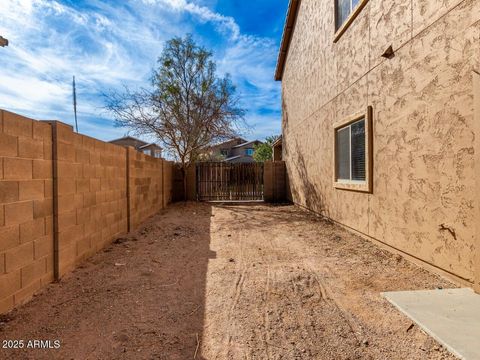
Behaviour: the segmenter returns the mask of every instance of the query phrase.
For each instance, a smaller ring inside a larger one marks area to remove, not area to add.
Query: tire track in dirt
[[[327,302],[331,304],[337,308],[341,314],[343,318],[349,326],[353,335],[356,339],[359,344],[365,339],[364,332],[362,328],[358,323],[340,304],[335,298],[332,293],[322,280],[321,280],[319,275],[315,271],[312,266],[308,261],[303,261],[303,263],[309,270],[318,285],[319,293],[322,298]]]
[[[146,223],[144,230],[94,256],[62,282],[51,286],[13,314],[13,320],[0,325],[3,338],[60,338],[63,346],[57,352],[11,353],[6,356],[0,351],[0,358],[29,360],[85,358],[112,360],[191,359],[227,360],[248,359],[294,360],[367,359],[451,360],[452,356],[383,300],[378,294],[382,291],[450,287],[449,283],[394,257],[346,231],[293,206],[278,207],[262,205],[222,206],[194,203],[173,205]],[[358,344],[367,335],[370,344]],[[128,264],[122,267],[114,266],[118,262]]]
[[[295,266],[298,261],[298,256],[295,251],[285,251],[277,242],[277,235],[274,229],[266,236],[262,236],[261,240],[264,244],[268,244],[267,252],[266,277],[265,297],[264,326],[263,330],[268,360],[272,358],[277,359],[283,355],[290,356],[296,351],[305,351],[305,348],[314,349],[314,342],[318,335],[314,328],[306,326],[302,326],[301,322],[310,317],[302,305],[302,299],[307,296],[304,291],[312,286],[309,271],[304,267]],[[269,320],[269,313],[278,314],[283,310],[278,307],[284,307],[285,298],[292,306],[289,310],[292,322],[291,326],[299,329],[302,339],[307,343],[300,349],[296,349],[295,346],[289,349],[270,342],[273,338],[279,343],[284,343],[288,341],[287,337],[283,334],[276,332],[276,328],[285,326],[287,324],[281,320],[273,327]],[[306,288],[300,283],[307,278],[307,286]],[[292,287],[284,286],[285,282],[290,283]],[[318,302],[322,299],[321,295],[318,300],[311,299]],[[292,274],[287,274],[289,269]],[[276,294],[276,298],[271,297]]]
[[[305,339],[309,346],[307,346],[313,349],[314,347],[313,339],[316,339],[318,334],[316,333],[315,328],[311,329],[311,327],[307,326],[301,326],[303,338]],[[297,283],[295,277],[292,280],[294,284],[295,293],[298,299],[302,299],[303,297],[308,296],[302,287],[300,282]],[[307,279],[308,283],[308,288],[311,288],[310,275],[306,269],[302,268],[298,273],[297,278],[302,279]],[[304,306],[298,306],[296,310],[303,315],[298,317],[300,319],[308,319],[309,315],[306,310]],[[318,305],[322,307],[321,300],[322,300],[321,296],[318,300]],[[310,302],[315,303],[315,299],[310,298]]]
[[[270,267],[271,266],[267,265],[266,270],[266,277],[264,293],[264,297],[265,301],[263,315],[263,329],[262,333],[263,333],[262,339],[265,347],[265,352],[268,360],[272,359],[271,357],[268,340],[269,340],[268,332],[269,326],[269,321],[268,310],[269,302],[270,284],[271,278],[270,271]]]
[[[245,282],[247,280],[249,272],[249,264],[245,264],[245,242],[242,234],[237,234],[237,241],[234,252],[237,255],[233,259],[237,265],[235,270],[236,274],[236,278],[233,286],[230,291],[228,310],[226,318],[227,326],[223,340],[224,346],[223,356],[221,357],[216,356],[216,358],[225,359],[230,359],[234,356],[232,353],[234,345],[232,342],[236,331],[235,326],[235,312],[244,290]],[[229,215],[234,217],[237,224],[240,224],[243,219],[238,219],[242,216],[231,211],[227,211]]]
[[[242,264],[242,269],[240,273],[239,273],[237,277],[237,281],[235,282],[233,299],[231,302],[230,307],[228,318],[228,320],[231,320],[240,298],[242,294],[243,289],[246,278],[247,278],[248,270],[247,266],[243,265]]]

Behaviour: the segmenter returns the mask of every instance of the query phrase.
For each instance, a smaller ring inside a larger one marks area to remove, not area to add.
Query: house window
[[[224,157],[228,156],[228,149],[222,149],[220,152],[222,156],[226,156]]]
[[[369,0],[335,0],[335,32],[336,30],[335,42],[337,41],[357,16]]]
[[[147,155],[151,156],[151,150],[149,149],[145,149],[147,150],[143,150],[143,153]]]
[[[335,0],[336,4],[336,30],[337,30],[345,23],[349,16],[353,11],[354,8],[358,5],[359,1],[360,0]]]
[[[254,149],[250,148],[249,148],[245,150],[246,155],[249,156],[253,156],[254,152]]]
[[[161,151],[159,150],[155,150],[154,155],[155,153],[154,157],[157,158],[161,158]]]
[[[366,181],[365,156],[365,117],[352,124],[336,130],[337,158],[337,180],[344,181]]]
[[[336,188],[371,192],[371,160],[370,162],[371,154],[371,136],[370,132],[371,126],[371,117],[372,111],[370,107],[366,114],[360,114],[347,119],[341,124],[335,125],[334,142],[334,152],[335,156],[334,167],[334,184]]]

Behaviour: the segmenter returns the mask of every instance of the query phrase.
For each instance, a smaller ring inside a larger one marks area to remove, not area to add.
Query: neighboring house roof
[[[261,142],[257,140],[252,140],[254,141],[250,141],[242,143],[238,145],[231,147],[234,148],[238,148],[248,146],[248,145],[261,143]]]
[[[299,7],[301,0],[290,0],[285,23],[283,33],[275,74],[275,80],[278,81],[282,80],[285,64],[289,49],[291,40],[294,30],[298,13]]]
[[[277,146],[282,145],[282,136],[280,135],[276,141],[272,144],[272,147],[276,147]]]
[[[224,147],[225,147],[231,143],[234,142],[238,142],[245,143],[246,141],[245,139],[238,137],[223,142],[215,145],[213,145],[209,148],[214,149]]]
[[[239,154],[239,152],[243,152],[243,148],[249,149],[252,148],[253,150],[253,145],[257,144],[261,144],[262,142],[258,140],[247,141],[243,138],[237,137],[219,144],[214,145],[204,150],[206,155],[207,152],[214,153],[220,153],[227,158],[222,161],[229,161],[236,160],[244,158],[252,159],[252,155],[243,154]]]
[[[109,141],[109,143],[111,143],[123,146],[131,146],[135,148],[137,150],[141,150],[145,148],[151,147],[155,147],[159,149],[159,151],[163,149],[155,143],[148,143],[144,141],[131,136],[124,136],[124,137],[116,139]]]
[[[141,143],[145,145],[147,145],[147,142],[144,141],[134,137],[130,136],[125,136],[123,137],[109,141],[109,143],[113,143],[124,140],[132,140]]]
[[[149,143],[145,145],[143,145],[138,147],[138,149],[143,149],[148,147],[153,146],[159,149],[163,149],[155,143]]]

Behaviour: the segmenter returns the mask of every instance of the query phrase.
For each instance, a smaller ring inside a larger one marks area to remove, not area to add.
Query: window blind
[[[365,158],[366,160],[365,147],[365,120],[363,119],[359,121],[354,123],[350,126],[351,132],[351,170],[352,180],[362,181],[366,181],[366,165]]]

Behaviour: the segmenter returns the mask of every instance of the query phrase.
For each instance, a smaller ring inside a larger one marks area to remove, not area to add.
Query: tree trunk
[[[187,188],[187,171],[185,167],[183,165],[181,169],[183,184],[184,196],[184,200],[186,203],[188,199]]]

